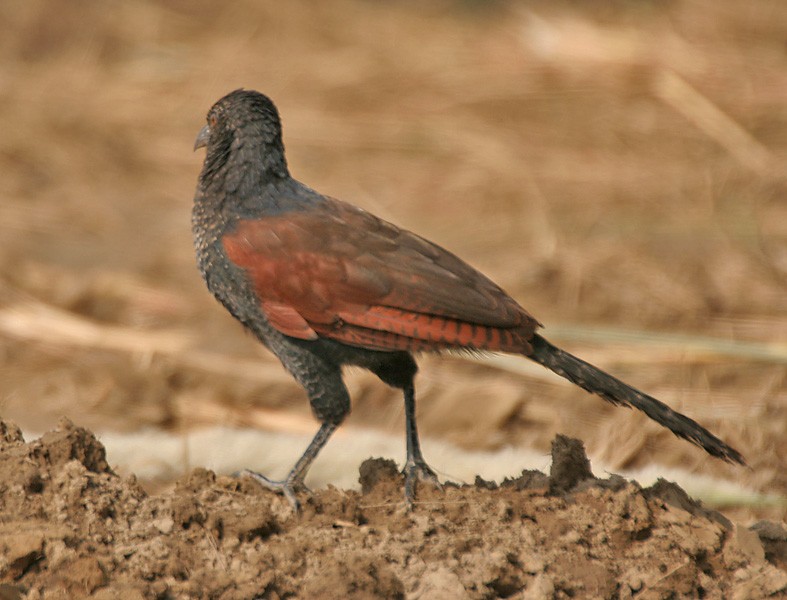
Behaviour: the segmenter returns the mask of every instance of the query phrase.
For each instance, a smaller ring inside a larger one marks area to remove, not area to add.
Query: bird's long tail
[[[675,434],[705,449],[708,453],[725,461],[746,464],[742,455],[693,420],[677,412],[658,400],[630,386],[590,364],[556,347],[540,336],[536,334],[531,341],[533,352],[528,357],[591,393],[595,394],[614,404],[636,408],[642,411],[653,420],[667,428]]]

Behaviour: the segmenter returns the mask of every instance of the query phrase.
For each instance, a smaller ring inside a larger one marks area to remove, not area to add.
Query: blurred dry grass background
[[[98,431],[129,431],[148,426],[178,430],[208,424],[310,428],[308,408],[299,388],[208,296],[194,266],[189,227],[191,197],[202,158],[190,148],[210,104],[235,87],[259,88],[280,105],[292,173],[313,187],[362,206],[439,242],[491,275],[546,325],[546,336],[688,413],[743,451],[753,467],[748,471],[719,464],[630,411],[616,409],[520,362],[496,359],[481,364],[460,358],[423,359],[419,386],[423,433],[476,450],[518,445],[545,451],[555,431],[582,437],[593,455],[617,469],[659,463],[740,481],[762,491],[787,495],[787,291],[787,4],[780,0],[689,0],[594,3],[476,1],[194,2],[7,0],[0,5],[0,412],[32,430],[44,430],[63,414]],[[366,374],[352,374],[353,423],[401,431],[401,399]],[[745,514],[785,517],[785,508],[776,506]]]

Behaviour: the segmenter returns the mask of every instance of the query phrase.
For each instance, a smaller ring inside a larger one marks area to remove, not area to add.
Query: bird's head
[[[289,177],[284,152],[281,123],[276,107],[267,96],[252,90],[238,89],[221,98],[212,106],[207,115],[206,124],[200,131],[194,143],[194,151],[205,146],[206,155],[201,179],[212,178],[231,162],[235,168],[244,171],[250,169],[261,175],[275,177]]]

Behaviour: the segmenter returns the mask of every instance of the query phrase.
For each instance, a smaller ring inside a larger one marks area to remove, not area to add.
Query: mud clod
[[[25,443],[12,423],[0,421],[0,431],[6,432],[0,457],[0,600],[44,597],[139,598],[453,598],[638,597],[646,591],[654,596],[774,598],[787,592],[784,561],[787,532],[780,524],[761,522],[750,529],[726,527],[720,515],[701,506],[676,486],[665,481],[645,490],[619,477],[593,479],[580,442],[561,437],[554,442],[556,462],[551,477],[531,470],[498,486],[481,479],[477,485],[447,485],[411,512],[402,510],[403,479],[392,460],[370,459],[361,464],[360,479],[365,496],[332,488],[315,491],[298,517],[283,510],[281,498],[198,468],[182,478],[172,490],[150,496],[141,490],[133,477],[119,478],[107,466],[103,447],[90,432],[67,422],[38,439]]]

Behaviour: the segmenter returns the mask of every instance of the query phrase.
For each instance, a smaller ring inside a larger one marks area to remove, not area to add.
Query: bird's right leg
[[[403,471],[405,478],[405,498],[409,508],[413,505],[415,498],[415,488],[417,481],[427,481],[439,488],[441,487],[437,475],[426,462],[421,452],[416,420],[415,395],[415,388],[412,381],[403,388],[405,405],[406,437],[406,462]]]
[[[424,459],[421,451],[416,418],[415,390],[414,379],[418,369],[413,356],[407,352],[396,352],[394,353],[367,353],[364,358],[373,360],[361,361],[357,363],[370,369],[384,382],[403,391],[405,410],[406,438],[406,460],[403,472],[405,479],[405,500],[408,508],[412,508],[415,500],[416,486],[419,481],[424,481],[430,483],[436,487],[441,488],[437,475]]]

